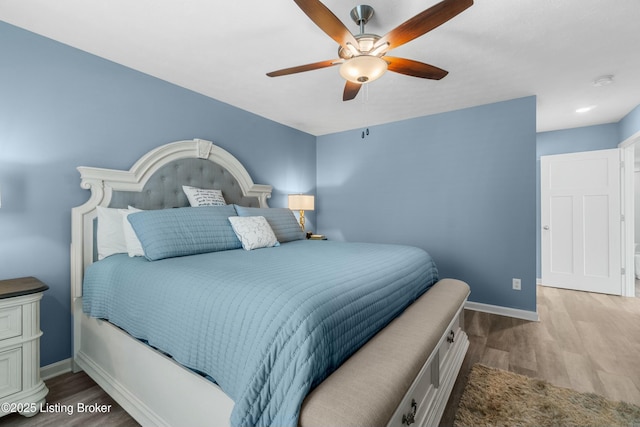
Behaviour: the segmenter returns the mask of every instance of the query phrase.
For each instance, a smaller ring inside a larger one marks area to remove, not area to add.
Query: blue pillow
[[[131,214],[127,217],[140,241],[147,259],[152,261],[160,259],[241,248],[241,244],[229,222],[228,217],[237,215],[233,205],[221,206],[193,207],[145,211]]]
[[[306,238],[305,234],[302,230],[292,211],[286,208],[254,208],[235,205],[237,214],[242,217],[255,216],[261,216],[265,217],[277,238],[278,242],[283,243],[296,240],[301,240]]]

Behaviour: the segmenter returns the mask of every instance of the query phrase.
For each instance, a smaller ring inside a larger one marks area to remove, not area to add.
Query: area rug
[[[622,402],[614,402],[597,395],[554,386],[546,382],[509,372],[480,365],[473,365],[467,384],[460,400],[455,419],[454,427],[479,426],[624,426],[640,426],[640,407]]]

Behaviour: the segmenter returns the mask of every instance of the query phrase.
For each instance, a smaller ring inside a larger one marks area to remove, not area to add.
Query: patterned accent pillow
[[[247,250],[270,247],[279,246],[279,242],[265,217],[261,216],[241,217],[228,217],[235,234],[242,243],[242,247]]]
[[[223,206],[227,204],[222,194],[221,190],[211,189],[204,189],[188,186],[182,186],[183,190],[189,201],[191,207],[211,206]]]

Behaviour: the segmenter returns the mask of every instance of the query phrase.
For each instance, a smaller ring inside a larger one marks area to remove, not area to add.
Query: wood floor
[[[51,412],[39,413],[29,419],[18,414],[13,414],[0,418],[0,426],[7,427],[27,426],[32,427],[119,427],[140,426],[95,383],[95,382],[84,373],[80,372],[76,374],[68,373],[45,381],[49,391],[45,407]],[[95,404],[108,406],[102,408],[108,410],[104,413],[78,413],[79,404],[91,405]]]
[[[628,298],[559,289],[539,285],[537,299],[540,322],[532,322],[477,312],[465,311],[465,327],[470,340],[470,346],[442,419],[442,425],[452,425],[455,410],[471,367],[475,362],[545,380],[553,384],[585,392],[597,393],[613,400],[620,400],[640,405],[640,298]]]
[[[465,327],[470,340],[470,347],[441,422],[443,426],[452,425],[457,405],[472,365],[479,363],[546,380],[557,385],[587,392],[594,392],[615,400],[622,400],[640,405],[640,298],[625,298],[542,287],[538,287],[538,301],[539,323],[465,310]],[[83,373],[62,375],[46,382],[50,392],[47,398],[48,405],[70,405],[76,407],[78,403],[113,405],[107,414],[80,414],[75,411],[72,416],[64,412],[39,414],[30,419],[14,414],[0,419],[0,426],[120,426],[125,427],[138,425],[89,378]]]

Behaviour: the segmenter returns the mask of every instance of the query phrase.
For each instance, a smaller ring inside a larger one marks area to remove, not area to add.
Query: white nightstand
[[[39,340],[42,333],[40,329],[40,321],[39,302],[48,286],[33,277],[18,278],[0,281],[0,417],[13,412],[18,412],[25,416],[33,416],[40,410],[40,406],[44,403],[48,390],[40,376],[40,351]]]

